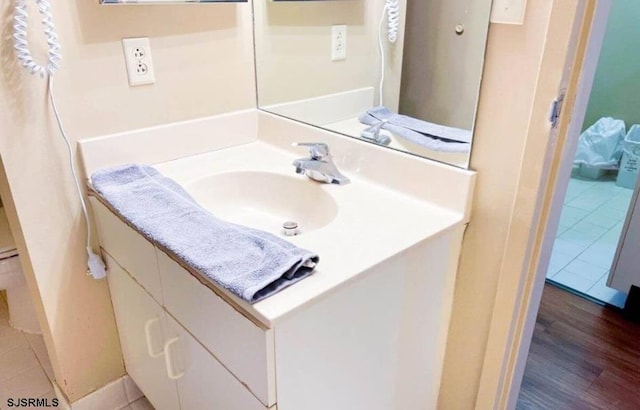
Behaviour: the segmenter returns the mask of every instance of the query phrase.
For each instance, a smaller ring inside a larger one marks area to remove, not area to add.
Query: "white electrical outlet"
[[[332,44],[331,55],[332,61],[344,60],[346,59],[347,37],[347,25],[332,25]]]
[[[135,86],[151,84],[155,83],[155,76],[154,72],[149,39],[145,38],[132,38],[122,39],[123,50],[124,54],[129,83],[130,86]]]

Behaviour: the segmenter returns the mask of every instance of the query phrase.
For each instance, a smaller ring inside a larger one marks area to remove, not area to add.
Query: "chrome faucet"
[[[346,184],[350,182],[349,178],[340,173],[333,162],[327,144],[323,143],[295,143],[292,145],[306,147],[309,149],[310,157],[297,159],[293,163],[298,174],[304,174],[309,178],[316,181],[340,185]]]
[[[368,141],[373,142],[377,144],[386,146],[390,144],[391,139],[388,135],[381,134],[381,129],[388,121],[387,119],[383,119],[378,123],[371,126],[365,129],[361,133],[361,138]]]

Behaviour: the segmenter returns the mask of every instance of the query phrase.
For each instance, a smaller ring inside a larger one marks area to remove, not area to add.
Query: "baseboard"
[[[143,394],[132,379],[127,375],[118,379],[87,395],[76,402],[70,403],[58,385],[54,382],[53,384],[56,395],[59,401],[59,408],[65,410],[104,409],[120,410],[141,398]]]

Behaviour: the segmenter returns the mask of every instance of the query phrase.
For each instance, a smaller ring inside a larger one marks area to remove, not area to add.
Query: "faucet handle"
[[[329,156],[329,146],[325,143],[307,143],[298,142],[291,144],[294,146],[298,146],[307,147],[309,151],[311,158],[315,160],[321,160]]]

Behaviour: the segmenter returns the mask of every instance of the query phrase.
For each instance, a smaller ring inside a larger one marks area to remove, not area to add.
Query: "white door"
[[[126,368],[130,376],[136,383],[154,407],[158,410],[175,410],[180,408],[178,400],[176,382],[168,377],[165,363],[164,348],[167,339],[165,329],[167,329],[166,316],[163,310],[140,285],[135,282],[112,258],[107,258],[109,269],[108,280]]]
[[[172,317],[167,316],[171,338],[167,342],[166,352],[168,359],[167,367],[170,369],[169,373],[176,379],[182,410],[216,409],[225,410],[266,410],[261,402],[246,388],[176,321]]]
[[[632,285],[640,287],[640,202],[639,198],[640,186],[640,177],[639,179],[632,198],[627,216],[609,278],[608,285],[624,293],[628,293]]]

